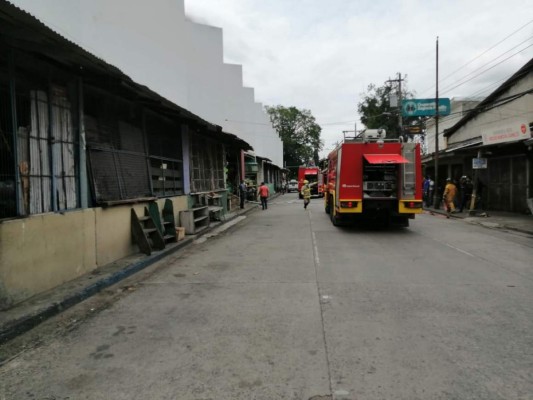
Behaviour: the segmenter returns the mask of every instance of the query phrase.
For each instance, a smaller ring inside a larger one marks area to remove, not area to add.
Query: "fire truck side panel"
[[[362,197],[363,197],[361,176],[362,178],[362,160],[359,154],[361,149],[353,143],[346,143],[342,145],[342,155],[340,158],[340,166],[337,172],[338,180],[336,202],[335,207],[339,209],[339,213],[360,213],[363,211],[362,204]],[[352,202],[352,207],[341,207],[341,202]]]

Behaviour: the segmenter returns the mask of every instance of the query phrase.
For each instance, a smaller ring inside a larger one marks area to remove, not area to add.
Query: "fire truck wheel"
[[[325,202],[325,212],[326,214],[330,214],[330,207],[329,202]]]
[[[336,226],[340,226],[340,220],[336,212],[334,207],[332,207],[329,214],[330,214],[330,218],[333,225]]]

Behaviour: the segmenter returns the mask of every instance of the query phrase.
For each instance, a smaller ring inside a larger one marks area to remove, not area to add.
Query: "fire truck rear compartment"
[[[371,164],[365,161],[363,167],[363,195],[364,199],[396,199],[397,197],[398,188],[399,164]]]
[[[400,170],[401,166],[398,164],[371,164],[365,161],[363,167],[363,209],[365,213],[364,219],[374,221],[380,225],[385,226],[391,223],[409,226],[408,216],[398,214],[398,194]]]

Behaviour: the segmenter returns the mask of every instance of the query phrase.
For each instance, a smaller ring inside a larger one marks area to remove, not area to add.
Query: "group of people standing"
[[[257,192],[257,196],[259,196],[262,208],[262,210],[268,209],[268,198],[270,193],[267,185],[262,181]],[[315,183],[310,184],[308,180],[304,180],[303,185],[301,190],[301,194],[304,200],[304,208],[305,210],[310,202],[311,196],[311,188]],[[243,209],[244,205],[248,192],[248,188],[245,181],[243,179],[239,185],[240,208]]]
[[[466,176],[462,176],[457,184],[451,178],[447,178],[445,187],[443,192],[442,199],[445,208],[448,213],[463,212],[464,209],[470,208],[474,187],[470,178]],[[423,199],[426,206],[432,206],[435,192],[435,183],[429,175],[424,179],[423,186]]]
[[[257,194],[260,198],[261,204],[263,210],[268,209],[268,205],[269,189],[265,182],[261,182],[261,185],[259,186]],[[248,191],[248,188],[244,180],[242,180],[239,186],[240,208],[243,210]]]

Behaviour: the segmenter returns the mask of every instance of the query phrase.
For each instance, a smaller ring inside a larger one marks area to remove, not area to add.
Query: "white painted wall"
[[[278,166],[283,166],[282,143],[261,106],[255,101],[253,89],[242,87],[242,67],[223,63],[223,52],[222,29],[196,23],[186,20],[183,0],[154,0],[150,1],[108,0],[12,0],[12,3],[36,17],[52,29],[97,56],[120,69],[135,81],[147,86],[164,97],[210,122],[222,126],[226,132],[235,134],[252,145],[258,155],[269,158]]]
[[[508,103],[503,104],[488,111],[483,112],[469,121],[450,137],[449,143],[455,142],[459,142],[488,133],[495,131],[493,130],[503,129],[524,124],[528,127],[530,122],[533,121],[533,94],[527,94],[516,99]],[[513,86],[499,96],[500,99],[509,97],[530,90],[533,85],[533,72],[522,78]],[[529,139],[532,136],[527,131],[527,135],[521,136],[519,140]]]
[[[467,112],[475,107],[480,102],[468,99],[456,99],[452,98],[450,102],[450,116],[439,117],[439,151],[446,150],[447,145],[467,139],[471,137],[459,139],[453,136],[448,139],[443,136],[444,130],[450,128],[458,122]],[[435,119],[433,118],[426,121],[426,141],[425,145],[427,152],[426,154],[433,154],[435,151]]]

